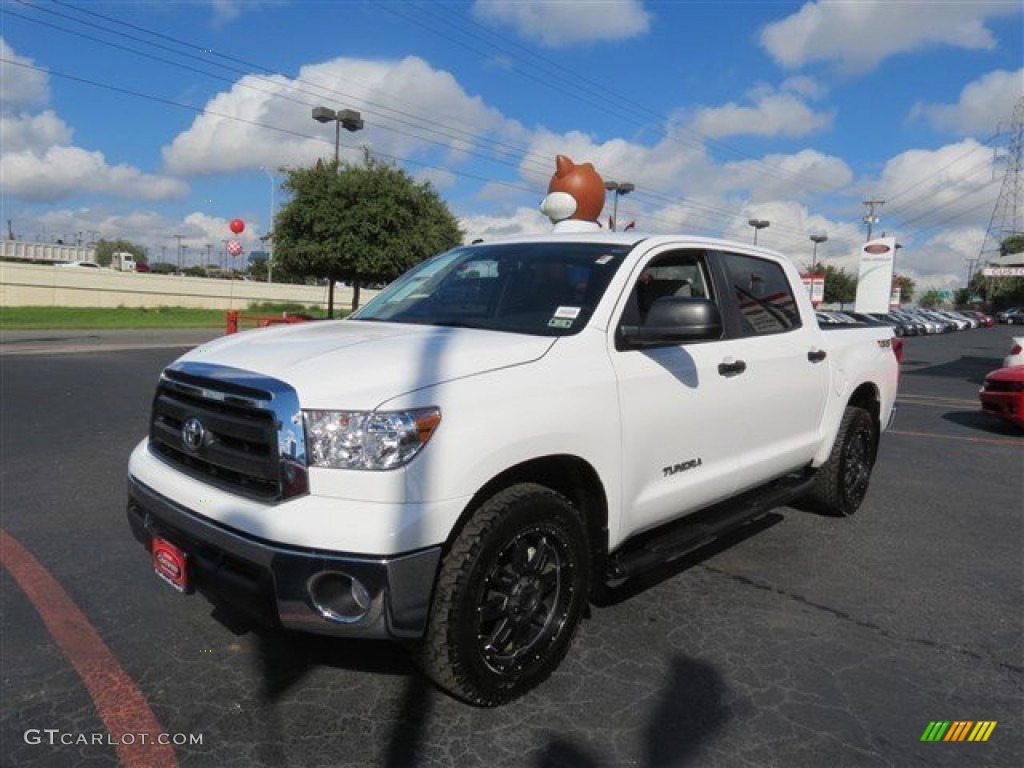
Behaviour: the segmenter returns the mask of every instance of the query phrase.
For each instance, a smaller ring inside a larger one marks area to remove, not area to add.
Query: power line
[[[448,147],[452,145],[427,138],[423,133],[440,136],[455,142],[470,142],[470,146],[460,146],[461,152],[509,167],[531,166],[539,170],[550,168],[550,158],[540,156],[521,146],[495,140],[485,135],[464,130],[395,108],[307,82],[298,77],[292,77],[297,92],[320,98],[342,98],[350,100],[377,118],[375,127],[431,144]],[[618,117],[635,121],[631,113],[618,112],[614,104],[630,104],[640,111],[664,121],[665,117],[620,94],[610,94],[607,88],[566,68],[553,60],[528,51],[522,46],[496,35],[463,15],[475,27],[503,41],[506,51],[511,44],[540,61],[540,65],[518,59],[521,63],[540,68],[547,73],[557,71],[562,82],[574,84],[569,91],[577,98]],[[152,40],[132,35],[35,5],[29,5],[23,0],[16,0],[22,4],[83,25],[167,51],[175,55],[195,60],[199,51],[226,62],[236,62],[246,67],[268,73],[273,71],[258,64],[200,47],[192,43],[116,19],[58,0],[52,0],[53,4],[139,32],[184,48],[184,52]],[[239,68],[219,63],[213,66],[244,76],[245,82],[231,79],[185,63],[173,61],[108,40],[104,40],[73,30],[7,11],[11,15],[144,57],[242,87],[249,88],[273,98],[280,98],[309,106],[311,103],[280,92],[278,82]],[[178,107],[224,119],[228,119],[309,139],[325,140],[319,137],[261,122],[218,113],[204,108],[197,108],[167,99],[82,78],[51,71],[51,74]],[[691,208],[710,220],[714,215],[733,222],[742,218],[742,214],[734,210],[700,203],[681,196],[650,190],[646,195],[670,207]],[[400,158],[378,151],[379,156],[429,169],[443,170],[459,177],[500,185],[511,189],[533,191],[525,186],[484,177],[406,158]],[[710,145],[727,152],[747,158],[761,170],[762,165],[773,171],[781,171],[724,143],[690,130],[690,145],[703,147]],[[895,199],[922,184],[977,149],[975,148],[889,198]],[[434,33],[452,39],[435,28],[429,27],[406,14],[396,13],[392,5],[383,9],[425,27]],[[579,97],[579,90],[601,95],[597,101]],[[274,90],[263,89],[251,84],[250,79],[274,85]],[[780,178],[784,175],[797,180],[807,176],[783,172],[770,174]],[[527,75],[547,86],[566,92],[547,80]],[[897,215],[911,206],[910,200],[892,211]],[[801,229],[777,226],[777,230],[805,234]],[[453,39],[457,43],[482,56],[485,52]],[[450,27],[455,26],[448,17],[439,17],[435,11],[429,11],[436,18],[440,18]],[[484,153],[476,149],[477,145],[489,146],[494,154]],[[396,127],[396,124],[413,128],[415,132]],[[518,163],[509,162],[505,156],[518,158]],[[667,131],[658,127],[659,134],[670,136]],[[469,33],[471,38],[481,39],[479,35]],[[680,126],[679,130],[684,133],[688,130]],[[650,214],[651,220],[660,220]],[[838,186],[827,191],[837,191]]]

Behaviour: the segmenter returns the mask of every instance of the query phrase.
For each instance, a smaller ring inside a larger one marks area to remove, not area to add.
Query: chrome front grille
[[[161,377],[153,403],[149,437],[149,449],[164,461],[184,473],[217,487],[246,497],[270,502],[282,500],[306,493],[308,489],[303,423],[296,392],[282,382],[235,369],[200,363],[178,363],[166,369]]]

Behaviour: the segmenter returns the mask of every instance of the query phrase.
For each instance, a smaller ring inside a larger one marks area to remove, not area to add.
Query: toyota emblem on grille
[[[187,450],[194,453],[198,451],[202,446],[204,442],[206,432],[204,427],[200,420],[196,417],[189,417],[183,424],[181,430],[182,443]]]

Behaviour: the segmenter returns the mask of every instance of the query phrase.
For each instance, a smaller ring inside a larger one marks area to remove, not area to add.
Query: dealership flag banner
[[[860,268],[855,303],[855,311],[859,313],[885,313],[889,312],[893,277],[894,259],[896,248],[895,238],[887,237],[872,240],[864,244],[861,250]]]

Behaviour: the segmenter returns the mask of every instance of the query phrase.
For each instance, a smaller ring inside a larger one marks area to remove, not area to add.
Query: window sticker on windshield
[[[568,329],[572,327],[573,323],[572,319],[553,317],[548,322],[548,327],[563,329]]]
[[[604,265],[610,262],[614,257],[612,254],[606,254],[594,260],[597,265]]]
[[[575,320],[578,317],[581,311],[581,307],[565,306],[559,306],[556,310],[553,316],[554,318]]]

